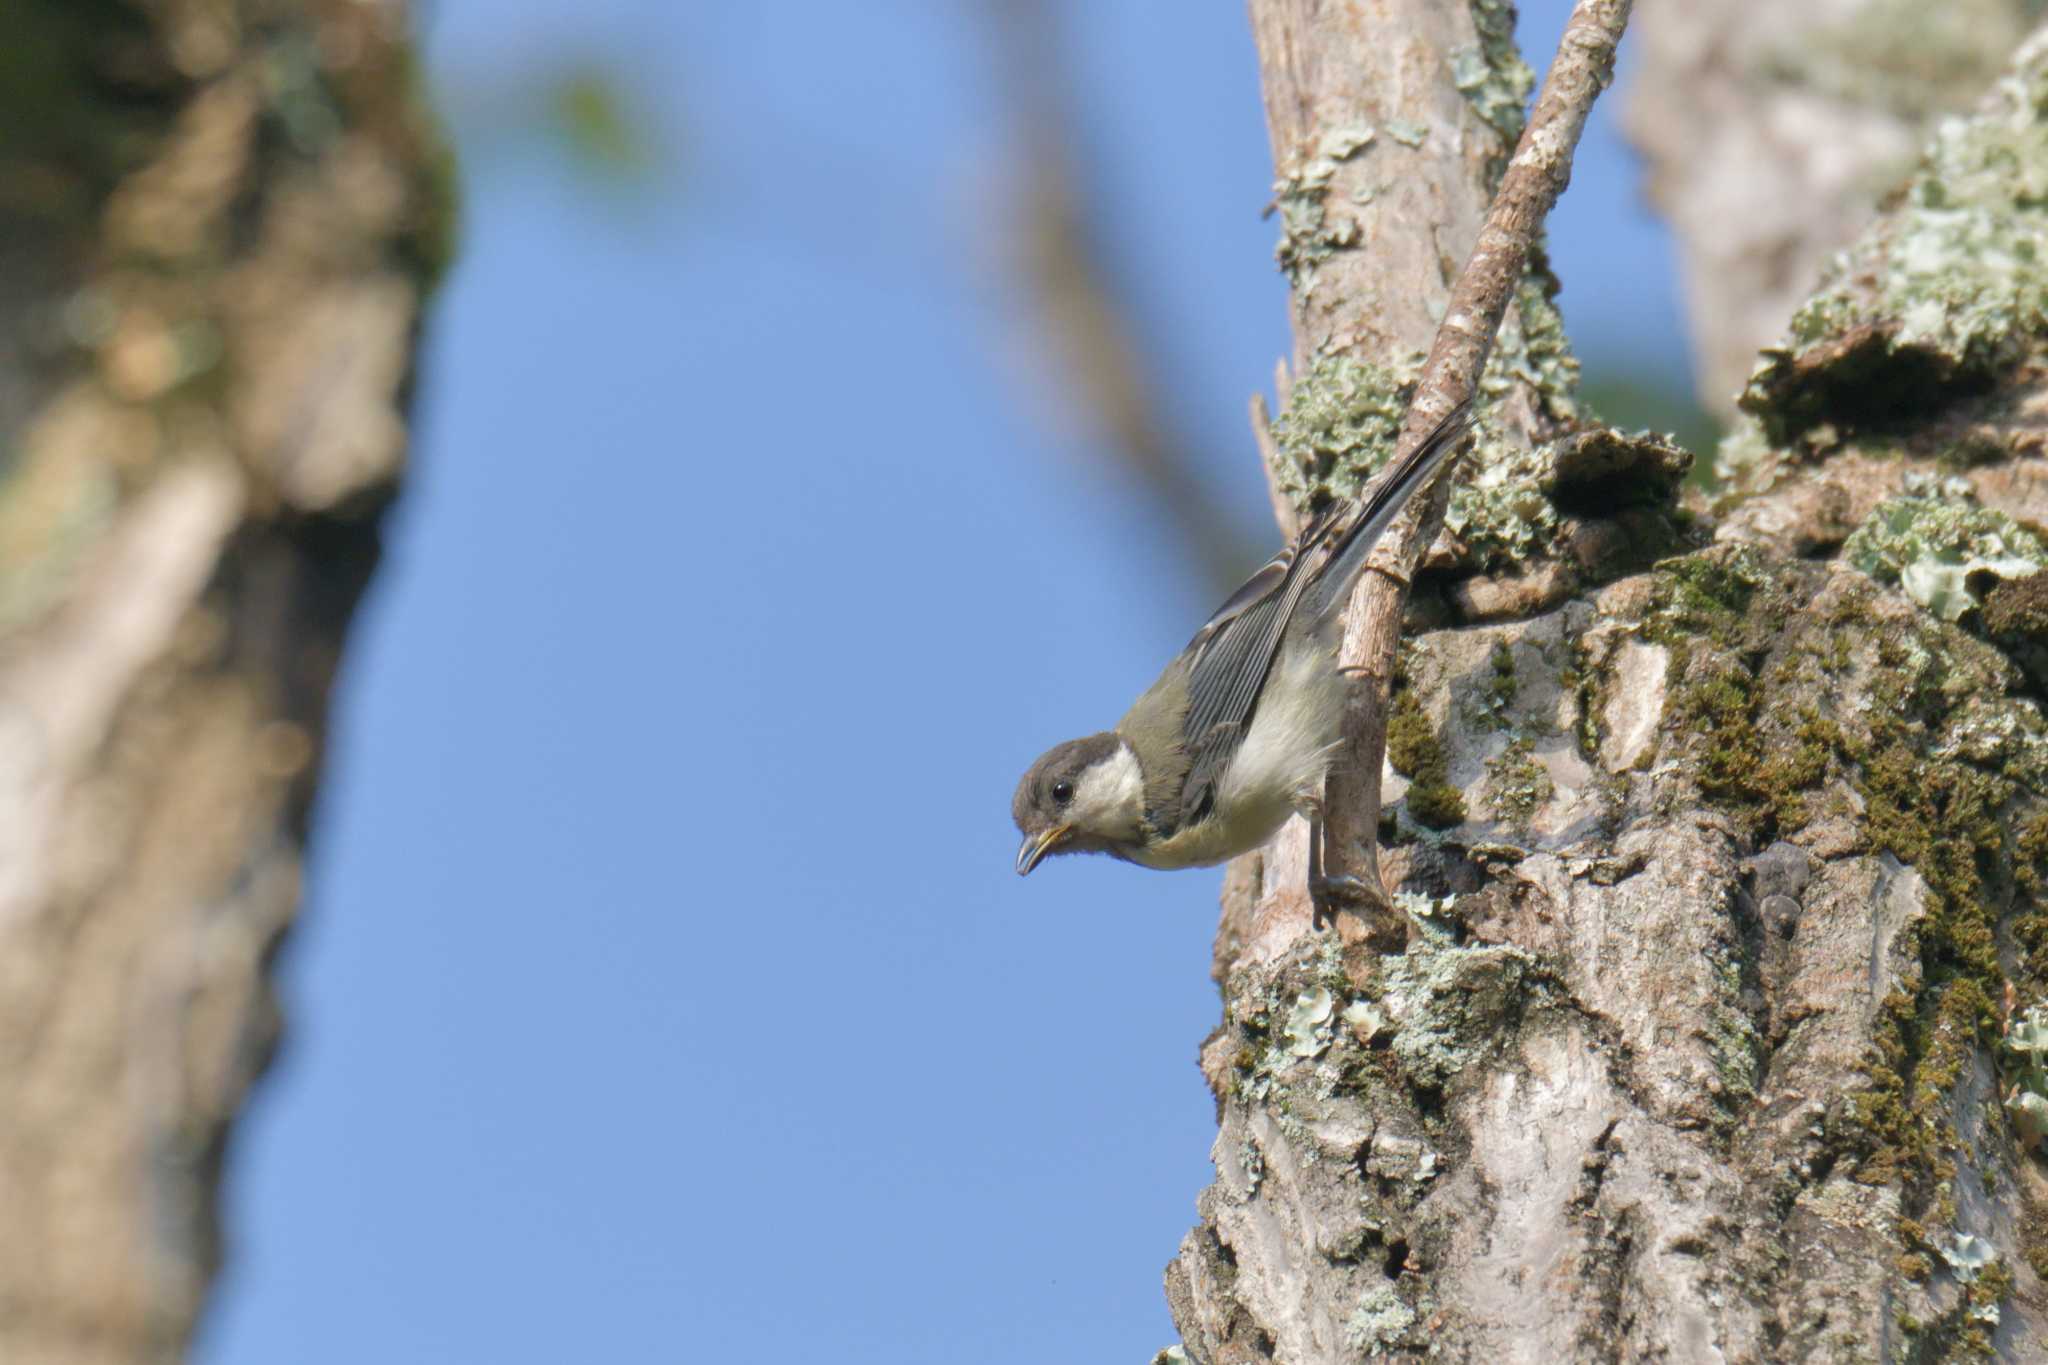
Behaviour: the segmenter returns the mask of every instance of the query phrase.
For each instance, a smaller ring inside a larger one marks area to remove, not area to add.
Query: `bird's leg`
[[[1324,874],[1322,855],[1323,828],[1320,816],[1311,816],[1309,820],[1307,857],[1308,861],[1307,880],[1312,909],[1311,922],[1312,930],[1321,930],[1325,925],[1327,880]]]
[[[1350,875],[1331,876],[1326,873],[1324,863],[1324,825],[1318,813],[1309,816],[1308,873],[1307,881],[1312,910],[1311,927],[1319,930],[1327,924],[1334,927],[1337,910],[1344,909],[1384,912],[1390,909],[1384,890],[1369,885],[1363,878]]]

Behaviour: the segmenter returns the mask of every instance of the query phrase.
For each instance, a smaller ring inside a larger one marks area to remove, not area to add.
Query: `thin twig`
[[[1274,513],[1283,541],[1291,540],[1297,529],[1297,513],[1293,501],[1279,483],[1281,457],[1276,439],[1271,429],[1272,420],[1264,395],[1255,391],[1249,399],[1249,417]]]
[[[1404,423],[1400,448],[1406,454],[1442,416],[1474,394],[1488,354],[1544,219],[1569,181],[1572,155],[1594,101],[1611,79],[1615,51],[1629,18],[1632,0],[1578,0],[1536,105],[1497,190],[1471,256],[1457,279]],[[1406,528],[1397,526],[1383,540],[1372,562],[1384,572],[1365,574],[1350,602],[1341,663],[1363,676],[1346,713],[1346,742],[1325,789],[1329,871],[1355,877],[1370,891],[1381,889],[1376,844],[1389,693],[1409,579],[1442,522],[1454,461],[1417,500],[1420,508]],[[1365,923],[1340,923],[1340,931],[1384,947],[1396,946],[1405,931],[1382,904],[1365,908]]]

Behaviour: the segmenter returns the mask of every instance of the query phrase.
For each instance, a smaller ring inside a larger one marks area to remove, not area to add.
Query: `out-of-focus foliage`
[[[633,92],[612,74],[596,67],[560,72],[549,93],[552,128],[578,166],[604,174],[637,177],[651,172],[657,157],[648,113],[638,106]]]
[[[577,176],[617,186],[633,187],[676,174],[684,158],[684,138],[657,113],[628,70],[596,59],[564,58],[558,65],[521,71],[494,72],[484,79],[445,79],[436,93],[442,110],[458,132],[466,160],[527,153],[536,149],[557,152]]]

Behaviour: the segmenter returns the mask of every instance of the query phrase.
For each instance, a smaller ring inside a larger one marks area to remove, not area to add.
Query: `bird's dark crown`
[[[1061,743],[1046,752],[1024,774],[1013,800],[1013,817],[1021,833],[1037,834],[1065,821],[1064,808],[1086,770],[1112,756],[1122,742],[1115,732],[1103,732]]]

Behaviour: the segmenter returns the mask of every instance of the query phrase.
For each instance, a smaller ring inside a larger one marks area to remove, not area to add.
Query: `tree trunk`
[[[1381,955],[1274,909],[1299,895],[1298,829],[1231,869],[1216,950],[1225,1017],[1201,1053],[1219,1108],[1216,1175],[1166,1283],[1186,1357],[1210,1365],[1421,1357],[1478,1362],[2048,1360],[2048,1166],[2031,1154],[2048,1122],[2048,728],[2037,703],[2048,672],[2048,566],[2048,469],[2039,456],[2048,304],[2048,38],[2034,38],[1969,118],[1944,125],[1905,193],[1838,262],[1747,390],[1728,515],[1713,526],[1675,508],[1682,453],[1600,428],[1577,410],[1570,361],[1535,272],[1488,368],[1486,425],[1417,589],[1391,714],[1382,867],[1409,924],[1406,950]],[[1297,379],[1275,433],[1276,485],[1300,498],[1354,484],[1399,421],[1403,383],[1458,259],[1513,126],[1498,10],[1379,0],[1253,0],[1295,297]]]
[[[14,0],[0,66],[0,706],[0,1209],[0,1359],[14,1365],[155,1362],[180,1358],[217,1262],[216,1182],[225,1132],[276,1034],[265,969],[295,909],[329,685],[404,457],[406,397],[421,303],[449,248],[450,189],[442,152],[420,104],[401,6],[321,0]]]

